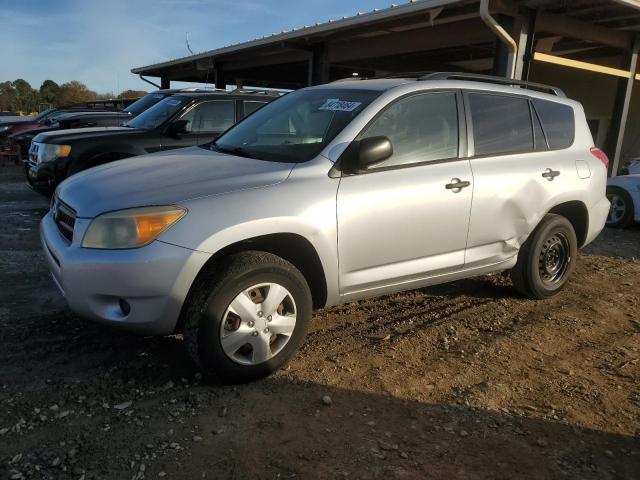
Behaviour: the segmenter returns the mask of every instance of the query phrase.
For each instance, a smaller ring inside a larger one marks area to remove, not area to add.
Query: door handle
[[[453,191],[453,193],[459,193],[462,189],[470,186],[472,184],[468,181],[462,181],[458,178],[452,178],[451,183],[445,184],[445,188]]]
[[[547,168],[542,174],[542,178],[546,178],[550,181],[553,181],[555,177],[559,176],[560,175],[560,171],[556,171],[550,168]]]

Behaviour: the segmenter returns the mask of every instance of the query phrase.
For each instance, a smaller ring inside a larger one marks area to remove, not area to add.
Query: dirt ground
[[[37,228],[48,202],[26,188],[17,167],[0,167],[0,478],[19,479],[289,479],[482,479],[640,479],[640,228],[606,232],[584,252],[569,287],[557,297],[540,303],[516,296],[508,279],[498,274],[341,306],[316,313],[305,346],[285,370],[260,382],[235,387],[205,384],[183,351],[180,338],[140,338],[83,321],[69,311],[51,281],[40,252]]]

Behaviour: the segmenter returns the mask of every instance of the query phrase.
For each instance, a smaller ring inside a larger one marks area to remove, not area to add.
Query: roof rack
[[[509,79],[502,77],[470,73],[452,72],[434,72],[418,77],[418,80],[465,80],[492,83],[502,85],[507,85],[520,86],[527,89],[536,90],[553,94],[559,97],[567,97],[560,88],[538,83]]]
[[[227,91],[226,90],[213,87],[212,88],[198,87],[185,87],[187,88],[183,88],[177,89],[178,92],[182,92],[187,93],[192,92],[196,93],[203,92],[219,92],[223,93]]]
[[[357,81],[366,80],[370,78],[359,76],[351,76],[349,77],[345,77],[331,81],[330,83],[340,83],[352,81]]]
[[[282,93],[277,91],[258,89],[237,88],[228,92],[231,94],[256,94],[265,95],[278,96]]]

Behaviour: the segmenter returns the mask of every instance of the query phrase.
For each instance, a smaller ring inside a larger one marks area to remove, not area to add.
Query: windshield
[[[170,96],[160,101],[134,118],[123,124],[128,127],[146,129],[153,129],[158,127],[163,124],[166,120],[170,118],[192,99],[188,97],[176,96]]]
[[[42,120],[51,116],[51,115],[56,113],[58,111],[55,109],[47,109],[30,118],[30,120]]]
[[[293,162],[303,162],[311,159],[318,155],[336,136],[348,124],[382,92],[350,89],[323,89],[302,90],[288,94],[261,108],[221,136],[212,146],[220,151],[263,160]]]
[[[123,111],[132,115],[138,115],[149,108],[168,96],[170,94],[164,93],[150,93],[142,97],[137,100],[124,109]]]

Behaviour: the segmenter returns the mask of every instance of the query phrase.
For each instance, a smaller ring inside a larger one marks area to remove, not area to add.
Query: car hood
[[[28,128],[30,129],[21,130],[11,135],[10,137],[15,139],[19,139],[26,136],[33,137],[43,132],[52,131],[59,129],[59,127],[54,124],[50,126]]]
[[[83,128],[60,130],[58,131],[44,132],[34,138],[33,142],[61,144],[90,137],[94,138],[99,137],[121,135],[131,135],[143,133],[144,130],[126,127],[95,127],[91,128]]]
[[[26,123],[35,122],[34,117],[0,117],[0,127],[18,125]]]
[[[58,197],[74,209],[78,217],[91,218],[105,212],[135,207],[159,205],[180,204],[190,199],[233,192],[239,190],[263,187],[279,183],[286,179],[295,164],[265,161],[229,155],[197,147],[192,147],[164,153],[139,156],[99,166],[74,175],[61,183],[57,190]]]

